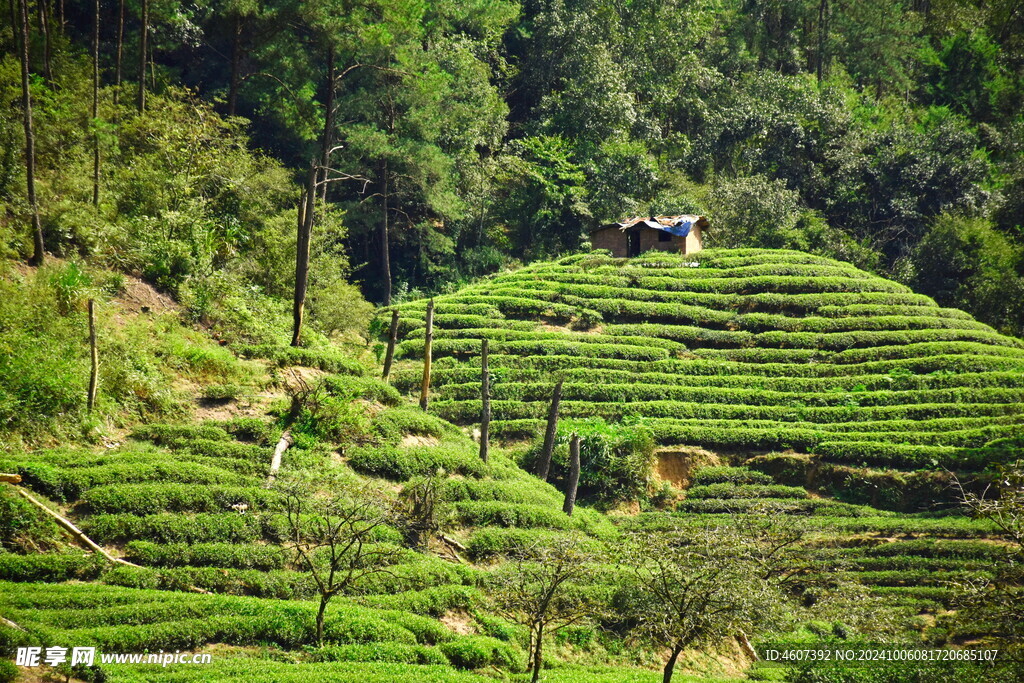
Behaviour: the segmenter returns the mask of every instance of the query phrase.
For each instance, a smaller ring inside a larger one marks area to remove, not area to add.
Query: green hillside
[[[131,349],[103,355],[99,416],[81,412],[88,343],[63,327],[82,324],[82,301],[72,297],[63,314],[54,302],[62,281],[43,270],[7,279],[11,312],[31,301],[50,314],[34,345],[16,344],[8,392],[41,408],[10,427],[0,471],[21,481],[0,486],[0,679],[23,683],[37,673],[91,681],[319,680],[414,681],[528,680],[532,637],[512,596],[530,594],[546,567],[574,557],[559,604],[587,608],[545,635],[540,680],[569,683],[661,681],[667,646],[641,628],[652,593],[635,580],[666,552],[679,552],[682,581],[725,569],[727,578],[686,588],[698,596],[720,584],[739,596],[736,615],[681,649],[676,680],[852,681],[856,670],[758,663],[741,646],[737,628],[751,647],[931,647],[1020,643],[995,612],[971,611],[972,587],[998,583],[1019,597],[1011,531],[962,513],[942,465],[957,468],[968,486],[991,479],[993,465],[1016,456],[1023,379],[1020,344],[904,288],[842,264],[790,251],[708,251],[695,258],[652,254],[628,262],[588,253],[503,274],[435,300],[435,395],[424,413],[408,393],[420,378],[424,300],[402,304],[400,360],[390,385],[380,380],[373,339],[295,348],[272,344],[219,343],[211,332],[186,321],[169,298],[159,314],[128,305],[151,290],[132,278],[116,292],[99,291],[103,349]],[[96,668],[10,667],[15,649],[69,644],[110,653],[186,652],[212,656],[208,666],[103,662]],[[318,635],[317,616],[329,546],[301,554],[316,521],[351,513],[373,526],[340,556],[345,583],[333,591]],[[1007,669],[953,661],[931,665],[888,663],[877,674],[889,682],[922,672],[935,681],[1013,680]],[[472,434],[478,411],[479,339],[490,339],[497,442],[484,463]],[[535,440],[556,377],[565,383],[552,480],[532,474]],[[568,433],[583,434],[580,504],[568,515],[564,509]],[[103,553],[57,527],[25,494],[74,523]],[[67,408],[53,408],[49,387],[67,385]],[[40,355],[36,348],[63,348],[63,365]],[[274,453],[288,433],[288,446],[275,473]]]
[[[906,469],[941,468],[972,471],[1014,456],[1008,440],[1019,434],[1024,420],[1024,344],[908,288],[838,261],[789,250],[711,250],[688,256],[649,253],[633,259],[614,259],[601,254],[577,255],[499,275],[436,299],[432,411],[459,424],[479,421],[480,339],[490,339],[494,433],[507,438],[534,436],[542,428],[555,381],[563,380],[562,415],[646,425],[660,444],[698,446],[725,453],[753,454],[789,450],[812,454],[829,465]],[[400,305],[403,336],[397,357],[415,359],[422,355],[425,300]],[[397,385],[409,389],[419,385],[418,363],[401,372]]]

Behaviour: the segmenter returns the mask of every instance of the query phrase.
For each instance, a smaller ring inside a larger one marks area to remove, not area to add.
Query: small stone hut
[[[614,257],[633,257],[650,250],[668,251],[685,254],[695,253],[702,249],[702,234],[708,225],[707,217],[695,215],[636,217],[599,227],[591,232],[591,244],[594,249],[602,249],[610,251]]]

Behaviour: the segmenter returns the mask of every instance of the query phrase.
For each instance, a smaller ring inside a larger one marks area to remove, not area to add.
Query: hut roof
[[[673,216],[655,216],[651,217],[643,216],[629,218],[613,223],[605,225],[600,228],[618,227],[622,232],[634,228],[641,228],[645,227],[665,231],[681,237],[687,236],[694,225],[698,225],[702,229],[707,228],[708,222],[704,216],[696,215],[677,215]]]

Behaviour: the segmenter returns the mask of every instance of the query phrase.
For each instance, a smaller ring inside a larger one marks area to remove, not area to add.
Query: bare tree
[[[492,593],[496,610],[499,614],[526,627],[530,633],[529,664],[532,673],[531,683],[538,681],[543,664],[543,645],[545,636],[553,634],[568,626],[599,615],[602,607],[583,587],[590,579],[595,558],[583,548],[583,539],[576,533],[561,538],[550,545],[537,545],[520,553],[496,571],[493,577]]]
[[[442,505],[443,501],[442,486],[446,475],[442,468],[430,475],[412,480],[403,487],[400,497],[403,506],[401,511],[403,524],[408,544],[418,550],[425,551],[428,547],[430,539],[441,534],[443,525]]]
[[[294,478],[282,483],[281,490],[284,495],[288,537],[285,547],[293,553],[296,567],[309,572],[320,595],[315,627],[317,645],[323,645],[325,615],[329,602],[336,596],[351,590],[373,575],[390,572],[389,568],[397,558],[401,549],[372,541],[379,529],[394,520],[393,504],[383,491],[366,485],[360,485],[347,480]]]
[[[630,570],[631,579],[620,593],[621,606],[636,625],[634,634],[641,639],[668,650],[669,656],[663,671],[663,683],[670,683],[679,655],[687,648],[715,643],[757,626],[771,616],[778,601],[776,590],[761,575],[759,565],[746,547],[728,532],[714,529],[688,530],[638,534],[630,538],[623,551],[622,563]]]
[[[990,521],[1006,544],[993,548],[991,578],[962,581],[954,585],[955,591],[954,603],[958,611],[958,620],[967,625],[972,632],[981,627],[1001,646],[1000,656],[1007,664],[1019,666],[1024,662],[1024,590],[1020,587],[1024,580],[1024,472],[1021,462],[1000,467],[995,481],[980,493],[967,492],[960,481],[954,477],[954,485],[958,488],[962,504],[973,517]]]

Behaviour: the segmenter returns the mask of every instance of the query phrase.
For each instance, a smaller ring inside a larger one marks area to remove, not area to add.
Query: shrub
[[[808,497],[807,491],[801,487],[777,485],[749,484],[719,483],[718,484],[700,485],[691,486],[687,491],[687,499],[719,499],[742,498],[746,499],[761,498],[790,499],[803,499]]]
[[[376,378],[335,375],[322,379],[320,386],[330,395],[346,399],[354,399],[359,398],[380,403],[389,406],[398,405],[401,401],[401,396],[395,388]]]
[[[429,475],[441,469],[451,474],[460,474],[468,476],[483,476],[488,470],[487,465],[481,462],[475,449],[469,444],[458,442],[444,442],[440,445],[429,447],[401,447],[385,446],[352,448],[349,452],[349,463],[352,468],[362,473],[400,481],[405,481],[415,476]]]
[[[637,499],[647,494],[652,471],[655,444],[650,430],[644,425],[609,424],[601,418],[586,420],[561,420],[558,427],[557,445],[552,461],[551,474],[557,479],[565,479],[568,469],[568,445],[572,432],[580,436],[580,456],[581,466],[579,489],[581,495],[594,496],[605,501]],[[534,443],[526,459],[532,465],[540,453],[543,443],[539,441]]]
[[[140,540],[130,542],[125,548],[125,557],[133,562],[145,565],[170,567],[179,566],[200,566],[225,567],[243,569],[273,570],[284,568],[287,559],[283,550],[275,546],[248,544],[206,543],[187,544],[181,543],[159,544]]]
[[[114,484],[91,489],[82,498],[92,511],[99,513],[119,513],[141,515],[154,514],[165,511],[198,512],[211,512],[231,510],[235,505],[244,505],[250,512],[281,508],[280,495],[275,491],[252,487],[224,486],[196,486],[185,484]]]
[[[692,486],[704,486],[721,483],[742,484],[762,484],[769,485],[774,483],[772,477],[766,474],[743,467],[703,467],[696,472],[692,480]]]
[[[0,486],[0,550],[0,562],[6,555],[5,550],[25,552],[48,548],[55,545],[60,533],[54,522],[45,516],[26,500],[18,496],[7,486]]]
[[[399,407],[382,411],[373,418],[371,425],[372,430],[385,444],[397,446],[405,435],[410,434],[439,438],[451,431],[451,427],[442,420],[417,408],[409,407]]]
[[[448,665],[449,661],[440,649],[426,646],[387,642],[330,646],[319,649],[312,654],[312,661],[330,662],[335,661],[380,662],[416,664]]]
[[[466,636],[440,646],[441,650],[449,660],[454,667],[464,669],[478,669],[491,666],[517,671],[522,670],[522,652],[508,643],[486,636]]]
[[[469,586],[453,585],[445,585],[388,595],[368,595],[361,598],[360,603],[370,607],[392,610],[400,610],[419,615],[438,617],[451,610],[468,610],[479,598],[478,590]]]
[[[365,374],[365,367],[356,361],[338,351],[330,349],[314,349],[286,346],[262,345],[241,345],[234,348],[236,352],[244,356],[252,358],[263,358],[271,361],[282,367],[296,365],[301,366],[316,367],[327,372],[340,373],[357,376]]]
[[[105,567],[105,561],[97,556],[70,553],[66,554],[44,554],[22,555],[0,552],[0,580],[26,582],[60,582],[74,579],[89,580],[97,578]]]
[[[164,543],[191,543],[212,542],[249,543],[262,539],[265,533],[264,523],[256,515],[242,515],[233,513],[204,513],[192,515],[180,515],[165,513],[142,516],[126,514],[102,514],[89,517],[82,525],[84,532],[99,543],[124,543],[141,538]]]
[[[232,437],[222,428],[209,424],[195,425],[149,424],[136,427],[131,434],[132,438],[151,441],[158,444],[165,444],[194,439],[229,441]]]
[[[214,384],[208,385],[203,388],[203,398],[210,400],[233,400],[243,393],[243,387],[235,383],[226,383],[222,384]]]

